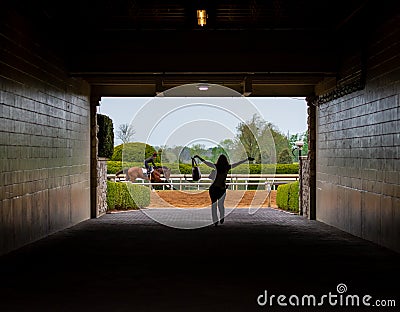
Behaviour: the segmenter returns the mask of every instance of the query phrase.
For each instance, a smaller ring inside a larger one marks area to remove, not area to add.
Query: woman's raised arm
[[[198,158],[200,160],[205,164],[210,167],[214,169],[216,168],[215,164],[213,164],[213,163],[206,160],[202,158],[198,155],[195,155],[194,158]]]
[[[252,157],[248,157],[248,158],[233,164],[231,164],[231,168],[234,168],[241,164],[242,164],[248,161],[252,161],[255,159]]]

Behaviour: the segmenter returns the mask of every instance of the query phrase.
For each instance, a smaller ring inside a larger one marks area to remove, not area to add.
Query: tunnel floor
[[[154,221],[141,211],[107,214],[97,219],[88,220],[17,250],[0,258],[0,311],[397,311],[399,304],[400,254],[396,253],[317,221],[307,220],[300,216],[274,209],[264,208],[251,215],[247,209],[237,209],[231,212],[223,225],[216,227],[212,226],[190,230],[176,229],[162,225]],[[349,300],[346,305],[346,296],[359,296],[359,306]],[[160,209],[157,213],[164,214],[178,213],[177,209]],[[379,308],[378,304],[392,305],[395,299],[397,307]],[[310,301],[304,295],[314,295],[316,302]],[[362,301],[366,295],[372,297],[365,302],[371,306],[364,305]]]

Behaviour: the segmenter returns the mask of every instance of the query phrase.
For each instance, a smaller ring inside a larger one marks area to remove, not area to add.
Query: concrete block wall
[[[90,121],[89,86],[83,81],[68,77],[61,60],[44,47],[33,27],[17,13],[2,11],[1,16],[0,41],[0,254],[3,254],[35,240],[89,218],[90,214]]]
[[[398,41],[400,31],[398,27],[399,18],[397,17],[371,34],[367,51],[366,85],[364,90],[358,91],[321,105],[317,109],[317,142],[316,195],[317,219],[361,237],[400,252],[400,54],[400,45]]]

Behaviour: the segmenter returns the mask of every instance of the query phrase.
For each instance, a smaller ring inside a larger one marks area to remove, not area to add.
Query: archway
[[[174,88],[163,93],[154,98],[103,98],[98,111],[117,118],[119,126],[122,122],[126,128],[130,127],[135,130],[133,142],[141,141],[156,147],[162,154],[158,162],[174,168],[173,179],[178,190],[192,189],[203,190],[202,202],[209,204],[208,194],[204,194],[212,181],[207,181],[208,174],[207,167],[203,167],[203,184],[194,186],[190,181],[190,157],[199,153],[204,156],[215,162],[217,155],[212,156],[212,151],[217,152],[218,148],[233,161],[238,161],[241,154],[246,154],[241,141],[240,136],[236,130],[251,122],[252,136],[255,140],[256,149],[247,153],[260,153],[260,157],[251,168],[252,175],[248,176],[243,172],[235,170],[229,177],[228,185],[235,195],[227,198],[229,207],[252,207],[252,214],[260,207],[268,207],[269,188],[275,199],[276,186],[298,179],[298,167],[279,165],[279,177],[275,176],[277,163],[292,163],[291,153],[295,141],[306,132],[306,107],[304,99],[298,98],[247,98],[232,89],[212,84],[199,83]],[[156,205],[172,207],[190,207],[190,200],[185,198],[183,206],[171,197],[171,192],[161,193]],[[258,192],[249,191],[238,196],[234,190],[246,191],[250,189],[258,190]],[[286,152],[291,159],[280,159],[282,152]],[[145,151],[140,159],[135,159],[142,167]],[[240,150],[229,150],[228,143],[233,147]],[[183,162],[189,163],[183,171]],[[195,201],[194,207],[199,207],[199,202]],[[118,107],[118,101],[125,104]],[[303,130],[293,131],[297,127]],[[182,157],[183,150],[187,154]],[[196,198],[200,200],[199,193]],[[246,172],[250,174],[248,167]]]

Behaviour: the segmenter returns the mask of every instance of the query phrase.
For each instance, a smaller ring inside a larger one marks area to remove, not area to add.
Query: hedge
[[[136,209],[145,207],[150,204],[150,189],[144,186],[127,183],[107,181],[107,209],[110,210],[118,209],[119,210]]]
[[[97,132],[98,144],[98,156],[101,157],[111,158],[113,154],[114,150],[114,141],[113,122],[107,115],[97,114],[98,134]]]
[[[297,162],[296,164],[248,164],[250,165],[244,164],[240,165],[234,169],[233,168],[232,173],[242,173],[259,174],[263,173],[264,174],[298,174],[299,170],[299,166]]]
[[[110,174],[114,174],[119,171],[122,170],[122,164],[124,165],[124,169],[132,167],[143,167],[145,163],[141,162],[124,162],[124,163],[121,161],[107,161],[107,173]]]
[[[272,173],[281,174],[298,174],[299,168],[298,162],[294,164],[279,164],[275,165],[271,164],[248,164],[250,165],[244,164],[240,165],[232,170],[232,173],[241,174],[239,173],[248,174]],[[161,164],[170,168],[173,174],[191,174],[192,170],[191,164],[165,163]],[[108,174],[114,174],[120,170],[122,170],[122,161],[107,161]],[[207,175],[211,172],[211,168],[203,164],[199,165],[202,175]],[[124,167],[126,168],[134,166],[143,167],[143,162],[124,162]],[[156,162],[158,165],[160,164]]]
[[[295,212],[299,212],[299,181],[298,181],[291,183],[291,184],[289,196],[289,210]]]
[[[127,143],[119,145],[114,148],[111,160],[115,161],[134,162],[142,162],[147,158],[151,156],[156,150],[151,146],[147,144],[139,142],[133,142],[131,143]]]
[[[295,212],[299,212],[299,181],[298,181],[286,184],[284,184],[279,186],[277,191],[276,200],[277,205],[279,208]]]

